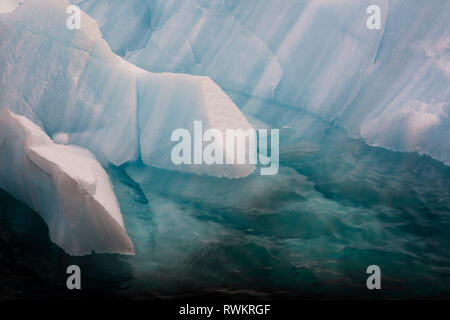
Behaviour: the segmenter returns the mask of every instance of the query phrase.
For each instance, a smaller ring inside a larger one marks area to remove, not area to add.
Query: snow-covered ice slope
[[[429,1],[417,0],[248,0],[244,1],[220,0],[112,0],[73,0],[100,22],[106,38],[115,51],[142,68],[152,71],[184,72],[209,76],[223,88],[265,98],[275,99],[281,103],[306,109],[345,128],[351,136],[365,138],[368,143],[402,151],[414,151],[427,154],[450,165],[450,120],[449,116],[450,84],[450,2],[438,0]],[[381,30],[369,30],[366,26],[369,5],[378,5],[381,9]],[[115,31],[120,26],[120,32],[107,32],[110,28]]]
[[[8,108],[31,119],[59,142],[81,145],[93,152],[102,164],[110,163],[118,165],[141,158],[144,163],[153,166],[216,176],[239,177],[248,175],[255,169],[255,165],[240,165],[234,164],[218,166],[197,165],[175,166],[170,160],[170,151],[175,142],[170,141],[173,129],[182,128],[190,129],[196,120],[203,122],[204,130],[211,128],[226,129],[240,128],[245,130],[251,128],[244,116],[227,95],[209,77],[165,73],[157,74],[140,69],[113,53],[101,34],[96,21],[82,13],[81,30],[69,30],[66,25],[68,3],[62,0],[27,0],[19,8],[0,20],[0,108]]]
[[[92,252],[130,254],[134,253],[133,245],[126,232],[122,216],[108,176],[102,167],[95,158],[88,150],[75,146],[68,146],[56,144],[36,125],[25,117],[13,114],[9,109],[3,109],[0,115],[0,187],[27,204],[41,215],[48,226],[50,239],[71,255],[84,255]]]

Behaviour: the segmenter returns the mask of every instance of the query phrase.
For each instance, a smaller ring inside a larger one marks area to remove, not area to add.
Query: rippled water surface
[[[229,92],[231,96],[256,126],[281,128],[280,172],[274,176],[260,176],[259,171],[244,179],[221,179],[184,174],[146,167],[136,163],[107,168],[122,210],[127,230],[135,245],[136,256],[98,255],[83,257],[70,257],[49,241],[47,228],[38,215],[4,192],[0,192],[0,298],[90,297],[133,298],[199,296],[257,297],[374,298],[450,297],[450,168],[428,157],[415,154],[399,153],[366,145],[363,141],[347,138],[344,131],[305,113],[284,106],[272,105],[270,101],[257,101]],[[79,264],[82,270],[83,291],[75,293],[65,290],[65,268],[70,264]],[[368,291],[365,286],[367,265],[378,264],[382,272],[382,291]]]

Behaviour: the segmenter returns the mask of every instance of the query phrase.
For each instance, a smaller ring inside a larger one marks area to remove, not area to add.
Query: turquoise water
[[[97,297],[137,298],[193,296],[216,297],[221,296],[266,298],[271,297],[356,298],[450,298],[450,168],[428,157],[412,153],[400,153],[369,146],[362,141],[348,138],[343,130],[304,112],[228,92],[233,99],[256,125],[281,128],[280,172],[274,176],[260,176],[258,172],[244,179],[222,179],[184,174],[146,167],[139,163],[107,168],[122,210],[127,230],[135,245],[136,255],[131,257],[114,255],[94,255],[86,257],[70,257],[49,241],[47,228],[38,215],[4,192],[0,192],[0,294],[2,298],[31,297]],[[65,290],[65,268],[72,263],[80,264],[83,274],[83,290],[74,293]],[[379,265],[382,273],[382,290],[375,292],[366,289],[366,267],[373,264]]]

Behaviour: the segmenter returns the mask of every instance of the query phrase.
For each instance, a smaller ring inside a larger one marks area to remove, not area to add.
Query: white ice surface
[[[133,245],[126,232],[121,212],[108,176],[91,152],[80,147],[55,144],[38,126],[25,117],[13,114],[9,109],[3,109],[0,115],[0,187],[27,204],[41,215],[48,226],[50,239],[70,255],[83,255],[93,253],[111,253],[130,254],[134,253]]]
[[[245,130],[252,128],[241,112],[221,89],[208,77],[166,73],[151,73],[135,66],[113,53],[100,33],[97,22],[83,13],[80,30],[69,30],[66,25],[68,3],[61,0],[27,0],[17,10],[0,20],[0,100],[0,108],[8,108],[31,119],[58,141],[83,146],[93,152],[102,164],[119,165],[140,159],[146,164],[158,167],[216,176],[239,177],[248,175],[255,169],[255,165],[187,165],[175,166],[170,159],[170,150],[176,143],[170,140],[173,129],[182,128],[191,129],[195,120],[203,122],[204,131],[211,127],[222,130],[239,128]]]
[[[396,0],[248,0],[244,1],[204,0],[72,0],[99,21],[107,42],[113,44],[113,50],[146,70],[180,72],[209,76],[224,89],[229,89],[258,97],[274,99],[281,103],[308,110],[347,129],[351,136],[364,138],[368,143],[400,151],[418,151],[450,164],[450,15],[450,1]],[[371,5],[378,5],[381,10],[381,30],[370,30],[365,26],[369,16],[365,10]],[[132,43],[121,39],[141,39]],[[107,32],[120,27],[122,32]],[[127,24],[135,18],[135,23]]]

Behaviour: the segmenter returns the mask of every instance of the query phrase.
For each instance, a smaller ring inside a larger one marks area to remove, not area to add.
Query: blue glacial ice
[[[65,1],[57,0],[35,1],[29,0],[0,21],[0,50],[2,57],[0,64],[0,78],[3,84],[0,88],[0,108],[7,108],[32,120],[60,143],[81,145],[92,151],[103,165],[111,164],[119,165],[132,161],[140,160],[151,166],[216,176],[239,177],[246,176],[254,171],[255,166],[250,164],[209,165],[176,165],[172,163],[170,155],[173,144],[171,134],[176,128],[192,129],[195,120],[203,122],[204,129],[213,128],[220,130],[239,128],[245,130],[252,128],[242,113],[227,95],[209,77],[167,73],[152,73],[139,68],[113,53],[99,31],[97,22],[84,13],[82,17],[82,27],[80,31],[69,30],[66,26],[66,9],[68,5]],[[222,153],[228,152],[224,143]]]
[[[318,1],[296,0],[277,1],[267,0],[234,1],[174,0],[130,0],[124,6],[123,1],[87,0],[73,0],[99,21],[106,40],[110,43],[114,51],[144,69],[157,72],[163,71],[180,72],[209,76],[223,88],[253,96],[273,99],[280,103],[309,111],[346,129],[350,136],[364,138],[367,143],[399,151],[416,152],[429,155],[450,165],[449,99],[450,95],[450,31],[448,24],[450,5],[448,1],[396,0],[330,0]],[[381,8],[382,30],[370,30],[366,27],[367,7],[375,4]],[[136,18],[132,24],[127,23],[131,16]]]
[[[94,208],[87,217],[106,224],[123,220],[134,247],[135,255],[90,255],[86,274],[98,269],[98,290],[105,290],[102,271],[110,269],[121,290],[111,286],[117,295],[147,297],[149,292],[166,295],[193,290],[239,294],[244,291],[256,297],[296,293],[335,298],[345,296],[374,298],[361,282],[367,264],[379,263],[383,268],[383,294],[389,297],[448,297],[450,249],[448,233],[450,205],[450,168],[440,162],[449,163],[449,53],[448,1],[395,0],[247,1],[73,0],[95,19],[83,14],[81,32],[65,29],[67,2],[55,0],[27,0],[14,12],[10,1],[0,3],[0,106],[29,119],[3,111],[8,120],[0,128],[1,133],[19,118],[47,141],[44,146],[34,146],[36,164],[45,169],[52,163],[79,183],[79,190],[94,191],[93,181],[107,181],[95,157],[109,176],[120,207]],[[274,176],[264,177],[251,173],[254,167],[174,167],[169,160],[169,132],[180,127],[191,129],[193,120],[201,120],[209,127],[280,128],[280,172]],[[66,188],[58,188],[36,168],[20,167],[24,162],[14,160],[27,148],[24,139],[4,146],[18,151],[1,150],[0,186],[38,211],[49,226],[50,238],[71,254],[95,252],[121,252],[116,246],[131,248],[123,233],[101,246],[101,231],[86,234],[91,224],[83,225],[82,237],[69,244],[68,225],[51,222],[66,218],[48,212],[62,212]],[[54,267],[55,252],[35,256],[28,253],[33,246],[27,238],[16,260],[29,262],[37,272]],[[0,191],[0,232],[11,221],[28,220],[19,210],[10,210],[11,197]],[[367,5],[380,5],[383,30],[366,30]],[[364,142],[393,150],[422,152],[441,161],[407,152],[396,152],[370,146]],[[30,178],[25,184],[11,175],[16,172]],[[63,257],[83,264],[83,258]],[[23,126],[14,126],[14,132],[22,132]],[[48,248],[46,241],[36,247]],[[62,196],[48,198],[58,191]],[[105,256],[114,263],[104,263]]]
[[[139,160],[155,167],[233,178],[246,176],[253,172],[255,165],[245,164],[213,165],[174,165],[170,156],[173,143],[170,138],[172,131],[178,128],[192,129],[195,120],[201,120],[205,129],[210,127],[221,130],[232,128],[250,129],[251,125],[229,97],[208,77],[166,73],[151,73],[137,67],[114,54],[102,37],[96,22],[83,13],[83,29],[79,32],[66,29],[66,2],[57,0],[37,1],[29,0],[17,8],[5,7],[0,22],[0,82],[0,110],[8,110],[27,118],[26,126],[37,132],[36,124],[43,131],[36,134],[46,141],[38,154],[28,150],[26,128],[9,128],[9,119],[15,119],[13,115],[5,111],[2,126],[3,138],[10,138],[9,132],[17,131],[20,138],[16,146],[7,145],[1,150],[2,162],[0,187],[22,200],[41,214],[49,226],[50,238],[70,254],[81,255],[96,252],[133,253],[133,246],[125,231],[115,196],[109,184],[109,180],[97,160],[105,167]],[[74,205],[78,202],[86,206],[83,210]],[[73,144],[90,150],[95,156],[84,149],[77,149]],[[42,177],[42,169],[51,176]],[[58,169],[52,169],[56,160]],[[73,197],[71,189],[80,199]],[[110,217],[119,218],[115,223]],[[28,166],[21,171],[20,165]],[[227,153],[225,144],[222,152]],[[106,227],[99,231],[102,224]],[[56,200],[51,200],[56,193]]]

